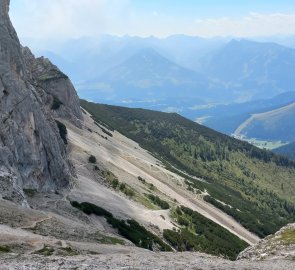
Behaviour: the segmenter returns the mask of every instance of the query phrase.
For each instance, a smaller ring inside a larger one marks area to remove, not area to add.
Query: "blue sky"
[[[205,37],[224,36],[247,37],[281,35],[295,35],[295,0],[289,0],[173,0],[11,0],[11,18],[21,39],[24,38],[44,40],[79,38],[85,36],[95,37],[101,34],[152,36],[164,37],[175,34],[184,34]]]

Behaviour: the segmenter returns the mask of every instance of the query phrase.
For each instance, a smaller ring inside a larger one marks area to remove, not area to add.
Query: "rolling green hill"
[[[189,186],[210,193],[205,199],[235,218],[245,227],[262,237],[274,232],[287,223],[295,221],[295,180],[295,162],[267,151],[259,149],[247,143],[232,138],[195,123],[176,114],[170,114],[140,109],[134,109],[90,103],[82,100],[80,105],[91,113],[96,121],[118,131],[137,142],[158,158],[171,170],[185,177]],[[195,180],[197,176],[204,181]]]

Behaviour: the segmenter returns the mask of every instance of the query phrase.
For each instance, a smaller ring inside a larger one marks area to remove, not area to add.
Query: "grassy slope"
[[[95,104],[81,101],[81,105],[91,113],[97,121],[119,131],[128,137],[136,141],[143,147],[147,149],[163,161],[169,169],[173,170],[172,166],[204,179],[209,183],[205,183],[187,178],[198,189],[207,190],[212,197],[206,199],[233,216],[247,228],[262,237],[274,232],[287,223],[295,220],[294,206],[295,202],[295,163],[289,160],[248,144],[221,134],[184,118],[176,114],[169,114],[139,109],[131,109],[113,106]],[[225,206],[216,200],[223,201],[233,208]]]

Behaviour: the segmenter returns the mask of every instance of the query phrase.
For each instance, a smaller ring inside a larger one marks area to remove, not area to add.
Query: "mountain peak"
[[[141,50],[136,54],[135,53],[135,57],[138,56],[136,57],[140,56],[138,57],[148,56],[152,56],[164,58],[164,57],[160,55],[157,51],[150,47],[147,47]]]
[[[1,0],[0,5],[0,11],[1,17],[4,15],[8,15],[9,10],[10,0]]]

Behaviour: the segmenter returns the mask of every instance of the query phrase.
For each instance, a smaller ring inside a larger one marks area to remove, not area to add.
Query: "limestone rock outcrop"
[[[71,166],[67,159],[67,153],[66,146],[60,135],[59,129],[55,119],[62,118],[70,121],[79,127],[82,116],[80,109],[78,96],[68,77],[61,72],[45,58],[36,59],[28,49],[21,46],[16,33],[9,19],[9,0],[0,0],[0,7],[0,198],[8,199],[25,205],[26,201],[23,189],[34,189],[46,192],[52,192],[69,185],[72,174]]]
[[[239,254],[238,259],[257,260],[278,260],[278,259],[282,260],[289,259],[294,260],[295,256],[295,223],[289,224],[280,229],[279,231],[272,235],[270,235],[253,246],[251,246],[246,249]]]

